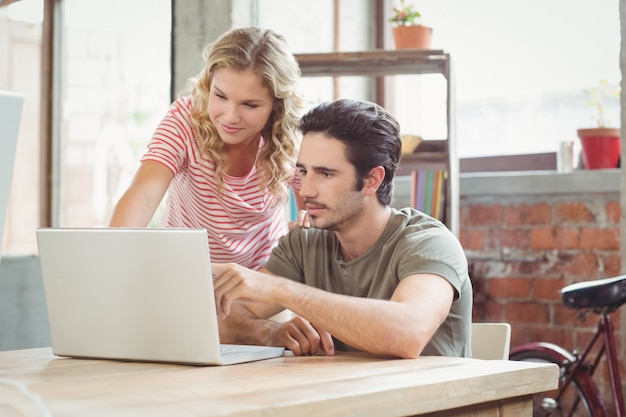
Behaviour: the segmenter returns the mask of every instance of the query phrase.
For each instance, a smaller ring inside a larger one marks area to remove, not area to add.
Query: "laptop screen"
[[[202,365],[224,365],[283,356],[283,347],[220,345],[218,319],[215,307],[207,232],[203,229],[113,228],[38,228],[37,234],[53,351],[56,355],[63,356],[180,363]]]
[[[23,102],[23,95],[18,93],[0,90],[0,263],[2,258],[2,244],[4,237],[8,201],[11,187],[17,142]]]

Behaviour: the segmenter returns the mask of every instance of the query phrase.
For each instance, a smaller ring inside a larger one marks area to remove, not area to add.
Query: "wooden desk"
[[[439,357],[424,357],[413,360],[383,359],[361,354],[339,354],[333,357],[286,357],[232,366],[203,367],[59,358],[54,356],[49,348],[0,352],[0,415],[72,417],[169,416],[287,416],[291,417],[310,416],[397,416],[424,415],[433,417],[454,416],[531,416],[532,393],[557,388],[557,366],[503,361],[492,361]],[[41,413],[41,407],[49,410],[49,414]],[[35,400],[39,397],[41,405],[38,409]]]

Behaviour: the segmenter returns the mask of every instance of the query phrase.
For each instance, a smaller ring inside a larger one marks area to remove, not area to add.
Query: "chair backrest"
[[[511,326],[507,323],[472,323],[471,338],[471,345],[473,357],[478,359],[495,360],[508,360],[509,355],[511,332]]]

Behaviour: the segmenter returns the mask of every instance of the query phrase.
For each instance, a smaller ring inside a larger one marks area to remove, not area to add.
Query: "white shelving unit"
[[[445,139],[431,140],[425,139],[417,148],[413,154],[402,156],[397,176],[410,176],[415,169],[443,169],[447,172],[444,215],[442,220],[455,235],[459,236],[459,165],[456,153],[453,76],[451,58],[449,54],[439,50],[373,50],[361,52],[344,52],[301,54],[296,55],[303,77],[323,77],[360,76],[383,77],[408,74],[417,76],[427,74],[441,74],[446,81],[446,105],[447,135]],[[385,106],[384,99],[380,99],[378,104]]]

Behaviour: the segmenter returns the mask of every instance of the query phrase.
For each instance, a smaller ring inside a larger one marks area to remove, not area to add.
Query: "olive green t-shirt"
[[[388,300],[402,279],[413,274],[427,273],[439,275],[448,280],[455,290],[454,300],[448,316],[423,351],[422,355],[433,355],[470,357],[470,335],[472,304],[472,292],[465,254],[456,237],[439,221],[411,208],[400,210],[392,209],[388,225],[378,240],[365,254],[351,261],[343,261],[339,249],[339,243],[334,233],[327,230],[295,228],[282,238],[265,266],[271,273],[337,294]],[[335,340],[337,350],[356,350],[339,340]]]

